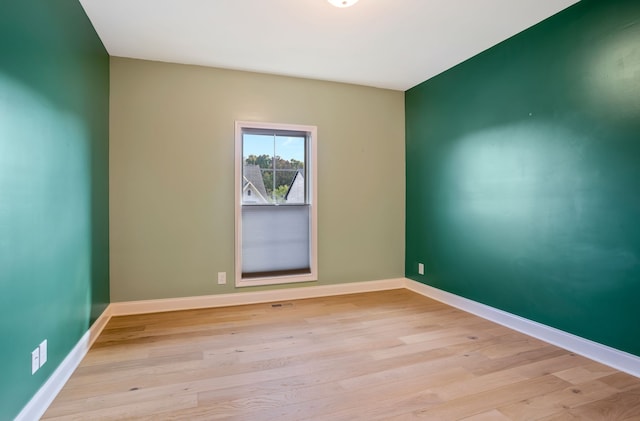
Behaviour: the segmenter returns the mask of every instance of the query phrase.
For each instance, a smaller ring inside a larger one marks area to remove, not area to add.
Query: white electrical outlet
[[[33,350],[31,354],[32,356],[32,376],[40,367],[40,354],[39,347],[34,350]]]
[[[219,285],[223,285],[226,284],[226,272],[218,272],[218,275],[217,280]]]
[[[418,263],[418,274],[420,275],[424,275],[424,264],[422,263]]]
[[[39,346],[39,364],[41,368],[47,361],[47,340],[45,339]]]

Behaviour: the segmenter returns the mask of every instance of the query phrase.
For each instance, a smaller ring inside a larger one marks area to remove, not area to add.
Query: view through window
[[[267,134],[263,131],[246,129],[243,133],[242,138],[243,170],[243,204],[306,204],[305,171],[306,149],[306,134],[302,133],[280,132],[275,131]]]

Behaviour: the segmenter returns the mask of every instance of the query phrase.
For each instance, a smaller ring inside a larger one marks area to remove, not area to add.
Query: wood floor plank
[[[572,384],[572,385],[558,391],[533,398],[524,400],[499,408],[500,412],[508,416],[512,419],[535,419],[547,416],[558,415],[586,403],[602,400],[607,398],[617,393],[616,389],[598,381],[592,381],[579,385]]]
[[[640,420],[640,386],[616,394],[606,398],[585,403],[570,411],[571,414],[584,419],[613,420]]]
[[[507,417],[498,410],[493,409],[489,411],[479,414],[464,418],[459,421],[508,421],[512,418]]]
[[[508,404],[550,393],[568,386],[567,382],[552,375],[548,375],[522,381],[517,381],[492,389],[458,397],[440,404],[430,405],[418,411],[413,411],[412,415],[418,419],[439,419],[457,420],[486,412]]]
[[[415,419],[480,421],[489,420],[640,419],[640,379],[403,289],[398,290],[232,307],[114,317],[45,414],[44,420],[332,420],[396,420]]]

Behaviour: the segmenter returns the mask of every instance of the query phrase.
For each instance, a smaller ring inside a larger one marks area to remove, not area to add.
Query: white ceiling
[[[234,69],[351,83],[404,91],[428,79],[577,2],[577,0],[363,0],[349,8],[335,8],[325,0],[80,0],[109,54],[115,56]]]

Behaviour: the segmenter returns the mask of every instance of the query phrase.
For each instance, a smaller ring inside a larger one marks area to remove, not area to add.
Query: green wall
[[[636,334],[640,315],[640,154],[640,3],[636,0],[597,1],[585,0],[446,72],[415,87],[406,93],[406,158],[407,178],[406,275],[410,278],[640,356],[640,336]],[[417,275],[418,262],[425,263],[425,276]]]
[[[109,64],[108,56],[77,0],[12,0],[3,2],[0,13],[0,336],[0,419],[5,420],[14,418],[48,378],[104,309],[109,299],[108,234],[108,138]],[[35,375],[31,375],[31,352],[44,339],[48,339],[48,361]]]

